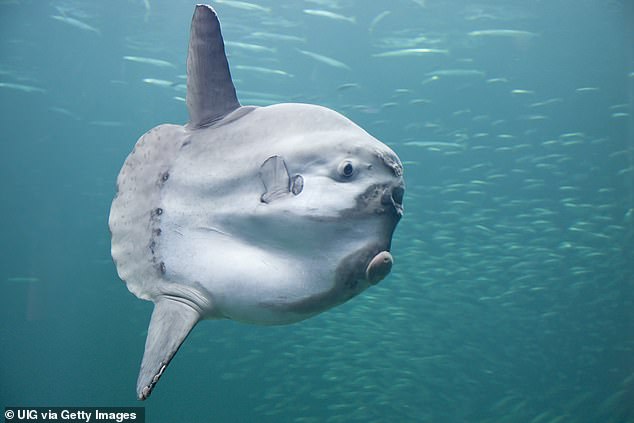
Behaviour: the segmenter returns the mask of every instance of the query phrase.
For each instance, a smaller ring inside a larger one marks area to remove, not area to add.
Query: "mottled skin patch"
[[[371,186],[356,199],[356,207],[344,210],[338,219],[349,219],[354,226],[355,218],[363,218],[372,213],[381,216],[380,231],[380,239],[387,240],[386,244],[372,243],[342,258],[335,271],[335,278],[331,289],[295,302],[285,302],[262,304],[267,307],[302,314],[314,314],[345,302],[379,280],[367,280],[367,269],[374,258],[382,252],[390,251],[392,235],[399,220],[402,215],[402,185],[394,186],[390,184],[376,184]],[[387,205],[385,199],[386,195],[391,199]]]

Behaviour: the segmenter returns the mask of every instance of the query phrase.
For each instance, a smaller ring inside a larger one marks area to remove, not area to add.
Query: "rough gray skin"
[[[386,277],[394,263],[390,252],[392,234],[402,214],[404,187],[401,162],[392,150],[341,115],[325,107],[303,104],[281,104],[260,108],[239,106],[231,79],[217,16],[210,6],[198,5],[194,14],[188,58],[188,105],[190,121],[186,126],[160,125],[142,136],[126,160],[117,180],[117,194],[112,204],[109,222],[112,235],[112,253],[119,275],[137,297],[155,302],[137,386],[138,399],[146,399],[186,336],[199,320],[225,318],[256,324],[284,324],[302,320],[344,302]]]

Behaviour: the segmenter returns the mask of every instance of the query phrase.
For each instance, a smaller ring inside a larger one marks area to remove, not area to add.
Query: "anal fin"
[[[160,297],[156,302],[151,318],[146,341],[144,354],[137,382],[137,396],[139,400],[147,399],[169,363],[191,330],[200,319],[200,313],[195,309],[186,303],[169,297]]]

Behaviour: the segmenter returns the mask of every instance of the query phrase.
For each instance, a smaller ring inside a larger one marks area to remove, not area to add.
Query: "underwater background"
[[[0,11],[0,406],[145,406],[147,422],[431,422],[634,423],[634,3],[627,0],[393,0],[267,0],[210,2],[219,13],[234,81],[242,104],[264,105],[282,102],[315,102],[343,113],[398,153],[406,168],[405,214],[393,238],[394,269],[387,279],[345,304],[301,323],[278,327],[256,327],[228,321],[206,321],[196,326],[146,403],[136,402],[135,387],[152,305],[130,294],[112,264],[107,219],[119,169],[139,136],[160,123],[186,123],[185,65],[190,24],[195,2],[158,0],[1,0]]]

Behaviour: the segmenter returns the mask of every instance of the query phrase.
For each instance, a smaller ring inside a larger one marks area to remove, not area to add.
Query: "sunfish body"
[[[392,150],[341,115],[325,107],[303,104],[279,104],[260,108],[239,105],[231,78],[217,16],[211,6],[197,5],[193,17],[187,65],[187,103],[190,119],[186,126],[162,124],[142,136],[126,160],[117,179],[117,192],[110,210],[109,224],[112,235],[112,254],[120,277],[137,297],[155,302],[136,390],[139,399],[146,399],[189,332],[199,320],[227,318],[249,323],[269,325],[297,322],[344,302],[386,277],[392,266],[391,237],[402,214],[404,187],[401,162]]]

